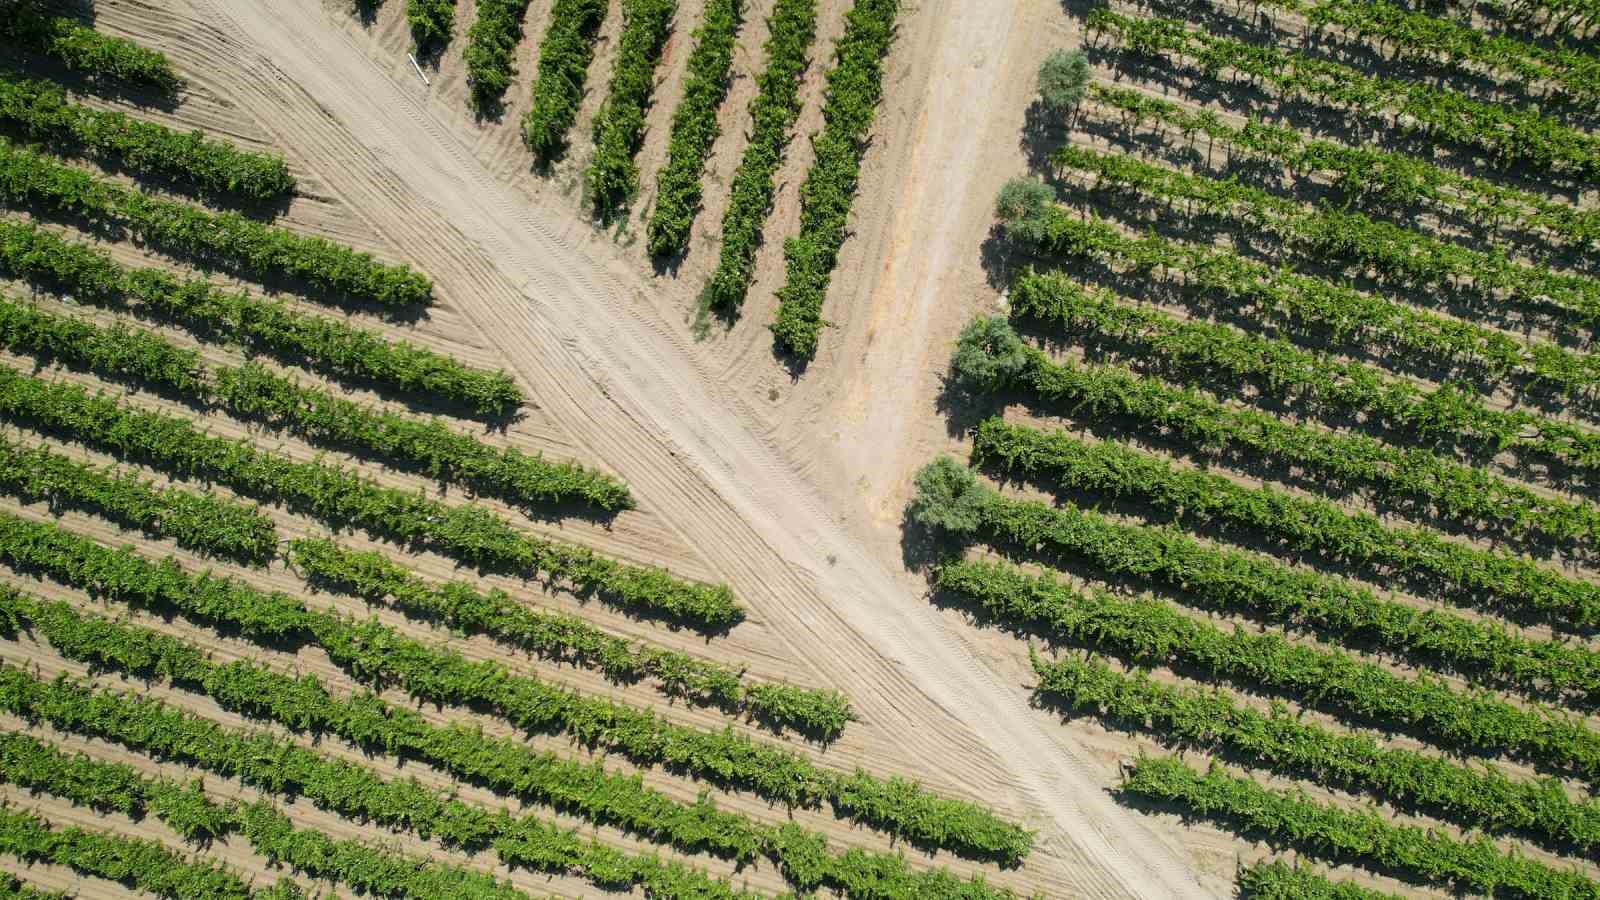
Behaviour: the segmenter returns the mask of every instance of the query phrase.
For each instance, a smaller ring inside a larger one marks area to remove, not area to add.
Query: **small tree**
[[[978,390],[992,390],[1006,386],[1026,372],[1032,361],[1026,346],[1004,317],[994,316],[975,319],[961,333],[951,366],[954,379],[959,383]]]
[[[1038,86],[1041,102],[1053,112],[1064,112],[1074,108],[1080,103],[1085,95],[1090,72],[1087,56],[1082,50],[1057,50],[1048,56],[1038,70]]]
[[[1017,176],[1007,181],[998,194],[996,202],[996,213],[1009,227],[1019,222],[1036,220],[1041,216],[1046,205],[1056,199],[1054,190],[1037,177]]]
[[[908,509],[913,520],[923,525],[938,528],[952,535],[968,535],[976,531],[982,522],[982,510],[991,492],[979,483],[971,471],[948,456],[941,456],[923,467],[914,478],[918,493]]]

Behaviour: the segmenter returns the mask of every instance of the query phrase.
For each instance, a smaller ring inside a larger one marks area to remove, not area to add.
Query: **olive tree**
[[[1077,106],[1085,95],[1090,72],[1087,56],[1082,50],[1063,50],[1052,52],[1039,67],[1037,78],[1040,99],[1045,106],[1054,112],[1065,112]]]

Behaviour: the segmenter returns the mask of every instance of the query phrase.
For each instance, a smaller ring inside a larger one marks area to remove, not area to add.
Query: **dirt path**
[[[714,381],[681,323],[665,318],[627,262],[594,252],[573,238],[570,213],[543,219],[516,191],[496,180],[430,110],[420,84],[392,77],[372,64],[316,0],[285,0],[271,5],[192,0],[217,50],[242,61],[236,101],[258,111],[279,142],[320,161],[329,186],[379,223],[400,252],[447,287],[453,304],[504,352],[509,365],[549,415],[626,479],[649,508],[666,511],[677,529],[762,617],[790,636],[797,657],[809,656],[822,681],[848,689],[872,727],[945,778],[1020,812],[1041,831],[1041,876],[1073,887],[1073,896],[1205,896],[1188,867],[1134,815],[1111,801],[1063,729],[1029,709],[1024,688],[998,680],[901,577],[870,556],[860,537],[838,522],[777,448],[754,437],[734,392]]]

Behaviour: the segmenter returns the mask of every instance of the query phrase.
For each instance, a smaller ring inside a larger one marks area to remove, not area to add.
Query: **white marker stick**
[[[420,66],[414,54],[408,53],[408,57],[417,73],[425,85],[426,86],[430,85],[430,83]]]

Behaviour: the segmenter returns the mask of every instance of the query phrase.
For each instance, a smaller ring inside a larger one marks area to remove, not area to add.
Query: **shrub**
[[[1087,55],[1081,50],[1062,50],[1051,53],[1039,67],[1037,78],[1040,101],[1053,112],[1064,112],[1077,106],[1085,96],[1090,73]]]

